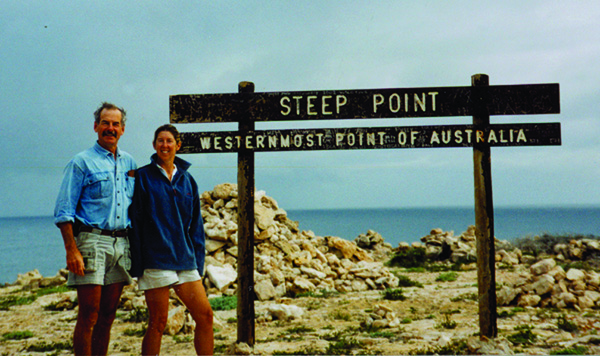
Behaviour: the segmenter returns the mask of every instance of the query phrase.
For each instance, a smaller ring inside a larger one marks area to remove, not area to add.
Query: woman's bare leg
[[[162,337],[164,331],[168,320],[169,298],[169,287],[163,287],[144,291],[149,313],[149,322],[142,344],[142,355],[158,355],[160,352]]]
[[[201,280],[198,281],[185,283],[173,287],[175,291],[183,303],[185,304],[196,324],[194,339],[194,344],[197,355],[213,355],[214,342],[213,327],[213,312],[209,302],[203,285]]]

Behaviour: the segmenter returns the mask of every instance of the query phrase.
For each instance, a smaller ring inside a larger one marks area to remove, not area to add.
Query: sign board
[[[473,147],[475,210],[477,245],[478,290],[480,336],[497,337],[494,232],[490,146],[532,146],[561,144],[560,123],[520,124],[490,124],[489,115],[555,114],[560,112],[558,84],[546,84],[489,86],[489,77],[483,73],[471,76],[472,87],[441,87],[398,89],[350,90],[254,93],[254,83],[241,81],[238,94],[170,95],[170,123],[237,122],[239,130],[228,132],[196,132],[182,133],[182,147],[179,153],[193,153],[238,152],[238,164],[238,341],[254,345],[254,153],[262,151],[337,150],[366,149],[445,147]],[[255,130],[255,121],[272,121],[433,117],[473,116],[473,125],[420,126],[268,130]]]
[[[497,115],[551,114],[560,112],[558,84],[531,84],[527,85],[509,85],[478,87],[440,87],[397,89],[347,90],[323,91],[269,92],[247,94],[243,93],[191,95],[170,95],[170,122],[175,123],[236,122],[241,117],[246,117],[255,121],[279,121],[302,120],[429,117],[470,116],[476,114]]]
[[[274,151],[301,151],[408,148],[459,147],[472,147],[476,144],[488,144],[492,146],[524,146],[561,145],[560,123],[540,123],[538,124],[495,124],[483,129],[477,129],[472,125],[415,126],[355,128],[298,129],[254,131],[243,133],[236,131],[182,133],[182,147],[179,153],[216,153],[237,152],[241,150],[249,150],[257,152]]]

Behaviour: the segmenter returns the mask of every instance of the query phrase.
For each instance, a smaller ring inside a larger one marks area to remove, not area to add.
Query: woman
[[[142,355],[156,355],[160,353],[161,341],[168,317],[169,299],[169,291],[172,287],[190,312],[196,324],[194,344],[197,355],[212,355],[214,342],[213,335],[213,313],[200,277],[203,273],[205,254],[205,238],[200,209],[200,199],[196,182],[187,170],[191,164],[175,156],[181,145],[180,135],[175,127],[167,124],[160,127],[155,131],[153,146],[156,151],[151,158],[151,163],[137,170],[133,200],[130,210],[132,225],[131,241],[132,261],[131,276],[138,277],[138,288],[144,291],[149,313],[149,324],[142,343]]]

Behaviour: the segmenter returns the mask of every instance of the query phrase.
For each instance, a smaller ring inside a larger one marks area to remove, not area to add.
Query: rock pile
[[[357,242],[351,242],[335,236],[317,236],[311,231],[300,231],[298,222],[289,219],[285,210],[281,209],[273,198],[267,196],[264,191],[256,191],[254,207],[255,213],[254,239],[255,247],[255,292],[259,300],[267,300],[279,298],[288,294],[295,294],[322,290],[346,292],[398,287],[398,279],[380,262],[373,260],[372,252],[380,256],[393,250],[379,234],[372,231],[360,236]],[[211,191],[207,191],[202,194],[202,211],[206,234],[207,260],[206,258],[207,290],[211,293],[234,294],[236,289],[238,240],[237,233],[237,185],[225,183],[217,186]]]
[[[477,256],[477,252],[475,226],[471,225],[460,236],[454,236],[454,231],[444,231],[439,228],[432,229],[428,235],[421,238],[421,243],[414,243],[411,245],[405,242],[401,242],[398,247],[399,251],[411,248],[425,248],[425,258],[434,261],[450,261],[454,263],[459,262],[467,263],[476,262]],[[523,256],[519,249],[514,249],[508,241],[502,241],[495,238],[495,247],[496,253],[495,258],[496,262],[511,265],[515,265],[522,262]]]
[[[497,295],[498,305],[505,305],[516,304],[523,307],[530,306],[553,307],[562,308],[571,307],[577,309],[591,308],[600,306],[600,274],[594,271],[585,271],[570,267],[566,272],[562,267],[557,265],[555,259],[548,258],[531,265],[528,271],[522,274],[519,279],[508,286],[503,286]]]
[[[554,245],[554,251],[558,260],[586,260],[600,257],[600,241],[591,239],[581,239],[577,240],[573,239],[568,244],[560,243]]]
[[[37,269],[22,274],[18,274],[17,279],[14,284],[15,285],[23,286],[24,289],[31,290],[62,285],[67,282],[68,271],[63,269],[58,272],[54,277],[43,277]]]
[[[476,239],[474,226],[470,226],[467,230],[459,236],[455,238],[453,231],[449,231],[445,232],[439,228],[431,230],[430,234],[421,238],[421,241],[425,244],[426,257],[431,260],[445,260],[449,259],[453,262],[463,261],[468,262],[472,262],[476,261],[477,252],[476,251]]]
[[[401,321],[392,308],[382,304],[375,304],[372,312],[368,314],[363,322],[364,326],[371,327],[377,329],[396,327],[400,325]]]
[[[497,293],[497,299],[498,305],[509,305],[550,307],[582,309],[596,307],[600,307],[600,274],[593,271],[587,271],[571,268],[565,272],[563,268],[557,265],[556,261],[573,260],[585,260],[600,255],[600,241],[591,239],[571,240],[568,244],[555,244],[554,251],[557,255],[553,258],[548,258],[538,262],[533,256],[523,255],[521,251],[506,241],[495,240],[495,257],[498,267],[502,265],[516,266],[521,264],[525,265],[531,265],[527,272],[521,274],[520,278],[509,285],[505,285]],[[424,248],[426,257],[432,261],[476,262],[476,244],[475,227],[471,226],[457,238],[452,231],[444,231],[440,229],[432,229],[429,235],[421,238],[421,243],[411,244],[401,243],[397,249]]]

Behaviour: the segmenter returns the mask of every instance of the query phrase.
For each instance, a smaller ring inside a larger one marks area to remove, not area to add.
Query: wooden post
[[[486,143],[479,143],[475,140],[473,152],[474,172],[475,214],[477,246],[478,290],[480,337],[497,338],[497,317],[495,283],[495,255],[492,186],[491,156],[490,145]],[[472,76],[474,112],[473,121],[476,130],[482,130],[489,126],[490,122],[486,106],[489,100],[485,87],[489,87],[489,77],[484,74],[477,74]],[[476,87],[480,87],[484,90],[478,91]]]
[[[238,153],[238,174],[237,178],[238,186],[238,260],[237,317],[237,341],[253,346],[255,342],[255,313],[254,302],[255,298],[254,287],[254,200],[255,193],[254,154],[252,150],[241,149]],[[255,125],[253,120],[248,113],[248,100],[243,101],[244,110],[239,118],[239,131],[242,136],[249,131],[253,131]],[[254,84],[250,82],[240,82],[238,87],[239,93],[254,93]]]

